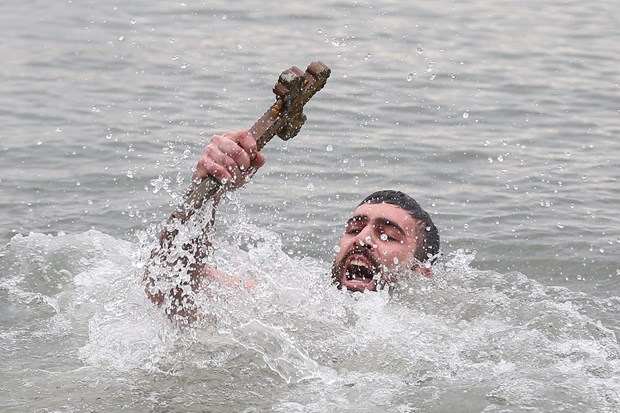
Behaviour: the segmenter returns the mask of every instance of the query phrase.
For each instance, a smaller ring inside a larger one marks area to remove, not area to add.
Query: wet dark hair
[[[424,225],[424,231],[422,239],[418,241],[418,248],[416,248],[415,258],[421,262],[427,262],[430,258],[431,263],[435,262],[439,255],[440,247],[440,240],[438,230],[434,224],[429,214],[412,198],[406,194],[400,191],[390,190],[382,190],[373,193],[366,197],[359,205],[366,204],[376,204],[385,203],[397,206],[409,213],[410,216]]]

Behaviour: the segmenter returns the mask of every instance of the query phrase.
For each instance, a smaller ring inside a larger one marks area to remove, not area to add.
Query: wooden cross
[[[305,72],[294,66],[282,72],[273,90],[276,95],[276,101],[250,129],[250,133],[256,138],[259,151],[277,134],[281,139],[287,140],[297,135],[306,120],[303,110],[304,105],[319,91],[323,88],[331,72],[330,68],[318,60],[309,64]],[[192,216],[194,212],[202,207],[203,203],[217,193],[222,184],[212,177],[207,177],[198,186],[194,188],[186,195],[184,200],[173,213],[173,217],[184,223]]]

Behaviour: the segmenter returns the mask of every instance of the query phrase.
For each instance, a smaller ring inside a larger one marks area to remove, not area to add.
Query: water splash
[[[41,370],[26,371],[23,380],[40,385],[40,391],[52,393],[59,384],[75,395],[82,391],[69,383],[82,382],[112,385],[120,380],[162,399],[172,396],[166,388],[191,388],[183,401],[197,408],[236,399],[240,405],[274,410],[289,408],[288,399],[308,409],[317,404],[333,410],[355,410],[367,406],[390,406],[403,412],[413,407],[426,411],[458,410],[465,390],[472,409],[492,411],[511,408],[546,411],[587,409],[614,412],[619,406],[620,347],[617,338],[620,298],[601,299],[562,288],[545,286],[521,274],[476,270],[472,265],[475,255],[461,251],[448,255],[429,278],[405,273],[393,288],[372,294],[349,294],[331,286],[328,263],[310,258],[291,258],[282,251],[281,237],[251,224],[233,196],[221,217],[222,223],[214,235],[213,266],[258,280],[252,291],[232,294],[229,288],[214,288],[198,303],[206,317],[194,327],[179,328],[145,298],[140,280],[143,255],[149,250],[152,235],[141,234],[137,245],[92,230],[82,234],[53,236],[38,234],[15,237],[0,252],[0,262],[4,271],[0,287],[3,314],[19,315],[3,332],[3,348],[8,351],[7,386],[26,395],[15,383],[18,365],[38,353],[58,362],[46,366],[58,372],[46,385],[37,378]],[[28,350],[18,344],[23,337],[30,337]],[[251,401],[247,395],[247,387],[254,389]]]

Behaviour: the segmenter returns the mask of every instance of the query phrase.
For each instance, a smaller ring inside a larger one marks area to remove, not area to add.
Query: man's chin
[[[360,292],[369,291],[376,291],[376,284],[375,280],[371,279],[365,280],[350,280],[344,275],[341,280],[341,287],[343,287],[350,291],[356,291]]]

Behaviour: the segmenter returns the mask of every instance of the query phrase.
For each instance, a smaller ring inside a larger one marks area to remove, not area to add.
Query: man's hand
[[[216,179],[228,190],[237,189],[247,182],[251,177],[265,162],[265,156],[257,150],[256,140],[249,131],[237,131],[233,132],[225,132],[221,135],[214,135],[206,147],[202,156],[198,162],[193,181],[201,181],[210,175]]]

